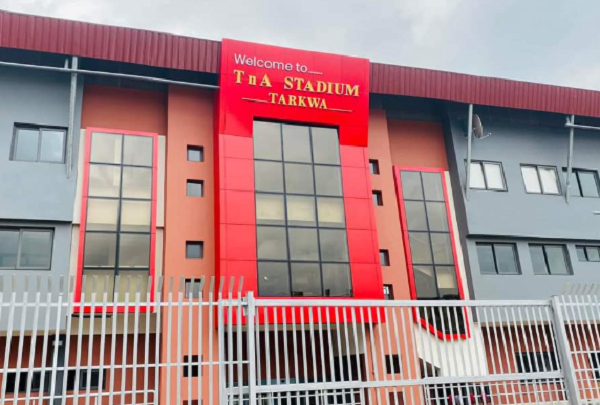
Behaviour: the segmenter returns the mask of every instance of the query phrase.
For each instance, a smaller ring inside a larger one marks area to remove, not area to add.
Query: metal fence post
[[[247,321],[248,357],[248,378],[249,400],[249,405],[256,405],[256,367],[255,344],[255,321],[256,311],[254,295],[252,291],[249,291],[247,295]]]
[[[565,318],[562,311],[564,307],[558,296],[554,296],[550,299],[554,323],[556,332],[557,348],[560,360],[561,360],[563,373],[565,380],[565,385],[568,396],[568,403],[572,405],[577,405],[581,403],[580,395],[574,364],[572,357],[565,325]]]

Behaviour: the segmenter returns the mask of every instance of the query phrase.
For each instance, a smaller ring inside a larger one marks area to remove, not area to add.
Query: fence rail
[[[0,404],[102,405],[149,404],[171,405],[232,404],[388,404],[568,404],[600,403],[600,289],[592,287],[571,289],[564,295],[545,300],[492,301],[394,301],[321,298],[283,299],[257,299],[252,293],[242,294],[242,281],[206,279],[191,280],[124,278],[113,280],[94,277],[84,279],[80,296],[75,280],[0,276]]]

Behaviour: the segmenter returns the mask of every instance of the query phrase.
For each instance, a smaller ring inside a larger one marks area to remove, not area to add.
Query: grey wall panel
[[[47,302],[48,278],[52,278],[51,290],[53,294],[51,298],[51,302],[57,302],[60,289],[60,276],[64,277],[65,287],[69,276],[70,252],[72,225],[63,223],[41,221],[37,222],[11,221],[0,221],[0,227],[15,227],[22,228],[26,227],[52,229],[54,233],[52,248],[51,270],[0,270],[0,276],[3,280],[3,302],[8,302],[12,299],[8,292],[16,291],[16,302],[24,302],[24,291],[30,291],[26,298],[28,302],[34,303],[36,299],[35,295],[37,278],[41,276],[42,284],[40,290],[42,294],[41,299],[42,303]],[[29,309],[25,322],[25,328],[30,331],[33,327],[33,309]],[[0,331],[5,331],[8,326],[8,314],[4,312],[0,318]],[[42,310],[37,324],[40,328],[44,326],[45,316]],[[21,319],[20,314],[13,323],[12,328],[19,329]],[[52,311],[51,324],[56,326],[56,306]],[[64,328],[64,316],[61,316],[61,328]],[[29,282],[29,288],[25,288]],[[13,284],[16,290],[12,289]]]
[[[466,105],[447,105],[448,121],[446,135],[448,154],[453,184],[457,185],[454,195],[457,202],[458,217],[463,219],[461,238],[466,239],[472,291],[476,299],[509,299],[546,298],[561,291],[564,283],[600,282],[600,263],[585,263],[577,261],[574,241],[600,242],[600,217],[592,212],[600,209],[600,198],[573,197],[569,205],[565,199],[565,177],[562,170],[567,164],[568,141],[569,131],[562,126],[564,117],[528,112],[526,117],[517,117],[499,109],[486,109],[475,107],[475,112],[480,114],[486,132],[493,133],[489,138],[473,140],[473,160],[501,161],[509,191],[503,192],[471,190],[470,199],[466,200],[464,190],[466,174]],[[481,275],[474,243],[485,236],[494,237],[498,240],[519,241],[518,245],[522,276]],[[541,276],[533,274],[528,246],[528,239],[541,240],[550,240],[554,243],[567,240],[574,273],[572,276]],[[526,194],[520,169],[520,164],[532,164],[556,166],[559,170],[562,192],[561,196]],[[575,131],[574,167],[600,170],[600,132]]]
[[[76,184],[76,172],[67,180],[65,164],[34,162],[10,161],[10,157],[15,123],[28,123],[64,127],[68,127],[69,111],[70,76],[65,74],[10,68],[0,68],[0,144],[0,219],[21,219],[63,221],[71,221]],[[76,129],[80,126],[79,119],[81,112],[82,86],[79,86],[76,113]],[[79,131],[75,131],[73,150],[77,150],[79,139]],[[73,167],[77,170],[76,160]],[[74,153],[75,161],[78,154]]]

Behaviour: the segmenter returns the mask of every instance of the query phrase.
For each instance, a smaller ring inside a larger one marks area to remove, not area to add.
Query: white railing
[[[331,299],[257,299],[252,293],[242,294],[242,281],[202,279],[186,286],[185,280],[137,280],[129,278],[115,281],[116,291],[108,291],[107,279],[86,279],[80,297],[74,280],[31,279],[25,282],[0,276],[0,404],[79,404],[84,405],[167,404],[389,404],[503,404],[600,403],[600,299],[595,288],[580,289],[548,300],[500,301],[394,301]]]

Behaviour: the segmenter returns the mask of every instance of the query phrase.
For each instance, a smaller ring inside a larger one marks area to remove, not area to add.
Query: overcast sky
[[[225,37],[291,47],[360,56],[379,62],[594,89],[600,89],[600,1],[590,0],[303,0],[0,0],[0,8],[12,11],[154,30],[202,38],[219,40]]]

